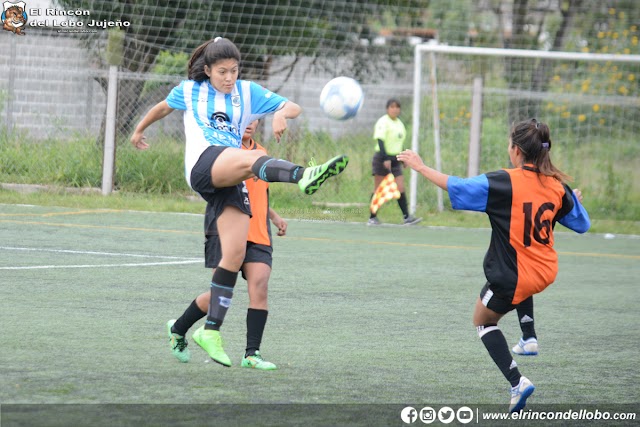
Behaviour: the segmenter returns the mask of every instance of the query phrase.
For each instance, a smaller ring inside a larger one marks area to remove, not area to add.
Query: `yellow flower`
[[[630,49],[628,48],[624,48],[623,51],[624,54],[630,54]]]
[[[623,95],[627,95],[628,94],[628,90],[625,86],[621,86],[618,88],[618,92]]]
[[[467,119],[470,119],[471,118],[471,114],[472,113],[468,112],[465,114],[465,118]]]
[[[612,38],[614,39],[617,39],[618,38],[618,34],[619,33],[615,32],[612,34]]]
[[[546,109],[550,109],[549,110],[553,108],[554,105],[553,102],[548,102],[546,105]]]
[[[597,34],[597,38],[600,39],[604,38],[604,32],[600,31]]]
[[[631,33],[632,32],[636,32],[637,31],[637,27],[636,25],[632,25],[630,28]]]
[[[586,115],[582,114],[581,113],[578,117],[578,121],[580,122],[584,122],[586,119]]]
[[[582,82],[581,88],[582,92],[587,92],[589,90],[590,84],[590,79],[588,79]]]
[[[628,80],[631,82],[635,80],[635,78],[634,74],[629,74],[628,76]]]
[[[631,40],[631,42],[633,46],[637,46],[638,44],[638,38],[637,36],[633,36]]]
[[[556,82],[560,81],[561,79],[559,75],[554,75],[553,77],[553,81]]]
[[[605,120],[602,118],[600,119],[599,120],[599,125],[601,126],[605,124]]]
[[[625,13],[624,11],[620,11],[618,15],[619,19],[624,19],[625,17]]]
[[[589,48],[587,47],[582,47],[581,51],[584,53],[588,53],[589,52]]]
[[[569,118],[571,115],[571,113],[569,111],[565,111],[561,113],[561,117],[567,119],[565,118]]]
[[[592,108],[594,112],[598,112],[600,110],[600,106],[598,104],[594,104]]]
[[[615,15],[616,11],[615,12],[615,8],[609,8],[608,12],[609,12],[610,15]]]

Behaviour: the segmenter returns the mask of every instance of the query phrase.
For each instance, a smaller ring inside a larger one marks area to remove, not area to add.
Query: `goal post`
[[[599,190],[597,197],[606,199],[605,183],[619,182],[624,187],[637,193],[639,184],[631,159],[619,158],[629,144],[635,144],[640,126],[640,55],[591,53],[450,46],[428,43],[414,46],[412,149],[421,154],[427,164],[447,174],[467,176],[469,140],[475,137],[481,142],[479,174],[508,166],[507,139],[509,127],[514,120],[534,117],[549,124],[554,145],[553,160],[561,169]],[[412,171],[410,186],[410,210],[413,214],[420,203],[433,206],[435,198],[438,212],[443,210],[442,190],[429,184],[417,185],[422,178]],[[474,81],[482,77],[482,104],[472,106]],[[615,164],[618,159],[626,166],[627,175]],[[599,169],[587,174],[585,167]],[[599,158],[597,153],[606,154],[606,158]],[[482,116],[472,118],[472,112]],[[472,135],[472,129],[481,135]],[[599,142],[609,147],[597,146]]]

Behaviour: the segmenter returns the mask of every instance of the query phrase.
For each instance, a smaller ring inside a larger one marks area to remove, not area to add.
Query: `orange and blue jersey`
[[[186,137],[185,160],[185,174],[187,181],[191,186],[190,180],[191,170],[205,149],[213,145],[240,148],[242,136],[246,128],[250,123],[278,110],[284,105],[287,99],[268,90],[254,82],[242,80],[237,81],[231,93],[227,94],[217,91],[208,80],[198,82],[191,80],[185,80],[172,89],[166,100],[170,108],[184,111],[183,117]]]
[[[558,270],[558,257],[553,247],[554,241],[553,232],[556,222],[579,233],[585,233],[590,227],[590,217],[570,188],[553,177],[545,176],[527,164],[523,168],[505,169],[465,179],[452,176],[448,178],[447,187],[453,209],[485,212],[489,217],[492,229],[490,245],[484,260],[484,270],[486,278],[495,292],[511,299],[514,305],[543,290],[555,280]]]

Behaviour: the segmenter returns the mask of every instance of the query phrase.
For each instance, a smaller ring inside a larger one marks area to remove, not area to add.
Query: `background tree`
[[[430,2],[422,0],[347,0],[335,1],[313,0],[242,0],[201,1],[193,0],[115,0],[57,0],[63,8],[89,10],[92,15],[76,17],[84,21],[128,21],[132,24],[122,30],[126,32],[122,69],[131,72],[120,79],[117,116],[117,135],[129,135],[143,106],[141,97],[145,83],[145,74],[151,70],[162,50],[172,53],[189,53],[199,44],[218,35],[232,40],[243,54],[241,78],[261,81],[276,73],[284,73],[286,77],[290,76],[303,56],[313,58],[312,67],[330,69],[335,75],[345,72],[363,81],[375,79],[396,62],[401,60],[406,51],[376,46],[371,41],[375,35],[371,28],[388,13],[401,19],[405,15],[412,21]],[[106,32],[86,35],[85,43],[98,67],[104,67],[102,38]],[[290,63],[278,70],[271,70],[274,56],[286,56],[291,58]],[[104,78],[97,78],[105,91],[107,84]]]

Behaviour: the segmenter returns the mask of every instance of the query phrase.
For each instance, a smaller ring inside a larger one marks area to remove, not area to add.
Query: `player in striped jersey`
[[[521,410],[535,388],[531,381],[521,375],[512,357],[504,336],[496,324],[507,313],[555,281],[558,269],[557,255],[553,247],[554,240],[553,229],[557,222],[579,233],[585,233],[590,228],[590,218],[580,202],[581,194],[579,190],[572,191],[565,183],[570,178],[553,165],[550,158],[551,140],[548,126],[533,119],[513,124],[509,137],[508,151],[513,168],[496,171],[465,179],[447,175],[426,166],[416,153],[407,150],[398,155],[398,159],[443,189],[448,191],[453,209],[487,212],[492,228],[491,242],[484,260],[484,271],[487,281],[476,303],[473,320],[482,341],[495,363],[512,386],[510,412]]]
[[[219,329],[230,303],[239,270],[245,257],[246,243],[251,211],[244,180],[255,177],[264,181],[297,183],[300,189],[307,194],[313,194],[327,178],[342,173],[348,162],[347,156],[337,156],[322,165],[306,168],[281,159],[275,159],[258,150],[241,150],[241,137],[249,123],[273,113],[272,127],[275,138],[279,141],[287,127],[287,120],[296,118],[302,111],[299,105],[252,82],[238,79],[241,58],[239,50],[230,40],[219,37],[204,43],[195,49],[188,63],[188,78],[173,89],[167,98],[152,108],[138,124],[131,138],[131,143],[138,149],[146,149],[150,146],[145,142],[144,129],[176,110],[183,111],[186,140],[185,159],[185,175],[190,187],[214,206],[223,256],[213,276],[211,284],[211,296],[205,330],[197,341],[207,352],[213,360],[228,367],[232,364],[223,349]]]
[[[276,365],[263,359],[260,350],[262,338],[268,315],[267,295],[272,263],[272,243],[271,222],[278,228],[277,236],[285,236],[288,224],[269,205],[269,184],[256,178],[251,178],[245,181],[251,203],[252,213],[247,241],[246,252],[241,271],[247,282],[249,301],[249,306],[246,317],[247,333],[246,349],[241,366],[261,370],[272,370],[277,369]],[[190,359],[190,353],[184,337],[189,329],[198,321],[206,315],[210,299],[210,290],[197,297],[177,320],[170,320],[167,325],[172,353],[180,361],[186,364]],[[205,235],[205,267],[215,269],[218,265],[222,255],[214,205],[207,204],[204,223]],[[259,121],[254,121],[246,129],[242,139],[242,149],[267,151],[252,138]],[[192,334],[197,338],[202,332],[202,326]]]

